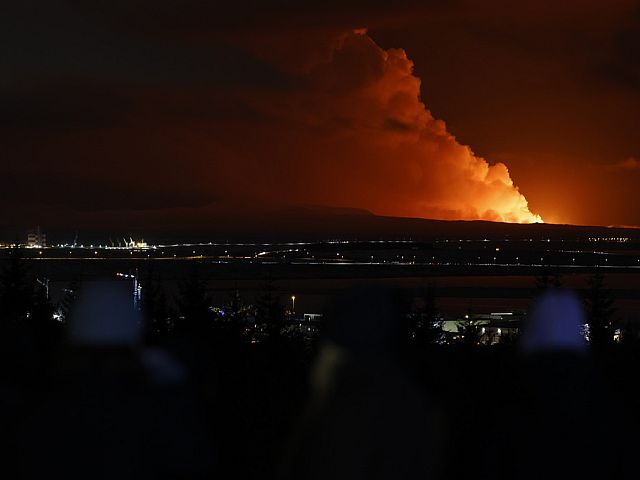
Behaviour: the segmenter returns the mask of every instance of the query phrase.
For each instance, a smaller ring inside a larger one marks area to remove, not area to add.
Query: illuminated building
[[[443,323],[443,331],[449,336],[456,339],[460,333],[460,323],[465,324],[474,325],[477,330],[477,343],[484,345],[492,345],[497,344],[518,334],[522,322],[525,316],[525,312],[493,312],[495,313],[465,315],[464,319],[446,320]]]
[[[34,248],[47,247],[46,237],[46,233],[41,232],[39,225],[36,229],[29,231],[27,235],[27,243],[28,247]]]

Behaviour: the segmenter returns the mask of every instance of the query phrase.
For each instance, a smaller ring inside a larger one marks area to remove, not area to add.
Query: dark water
[[[535,290],[536,276],[541,273],[540,269],[483,267],[388,265],[329,265],[248,263],[243,261],[223,263],[206,259],[152,260],[126,259],[29,261],[30,269],[40,277],[49,279],[51,296],[55,302],[60,298],[72,280],[89,280],[101,278],[117,278],[116,273],[137,274],[143,286],[151,271],[153,277],[161,282],[169,299],[177,295],[179,282],[190,274],[195,262],[202,278],[207,279],[214,303],[222,304],[235,290],[239,291],[244,301],[250,303],[259,295],[269,279],[283,304],[290,305],[292,295],[296,295],[296,312],[320,313],[333,298],[343,291],[357,285],[378,285],[419,295],[426,288],[433,288],[442,314],[453,316],[472,310],[478,313],[526,309]],[[640,318],[640,273],[606,272],[606,285],[611,291],[616,301],[617,315],[620,319]],[[586,289],[591,272],[560,271],[562,286],[579,290]]]

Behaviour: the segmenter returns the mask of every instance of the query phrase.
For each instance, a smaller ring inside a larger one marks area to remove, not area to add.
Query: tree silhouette
[[[239,289],[235,288],[226,300],[223,311],[225,313],[217,318],[216,325],[216,331],[219,338],[229,342],[239,340],[242,336],[247,324],[247,320],[252,313],[252,307],[243,302]]]
[[[256,303],[256,322],[265,326],[271,342],[277,341],[284,325],[284,308],[280,302],[278,297],[275,293],[275,289],[273,285],[273,281],[269,278],[267,278],[263,287],[261,294]]]
[[[32,305],[29,312],[29,322],[38,329],[48,330],[57,328],[58,322],[53,319],[54,307],[47,294],[47,290],[45,286],[37,284],[33,294]]]
[[[467,346],[475,346],[479,344],[482,333],[481,327],[476,323],[470,315],[465,315],[465,319],[459,320],[456,324],[459,335],[462,337],[462,343]]]
[[[591,343],[595,349],[600,349],[611,343],[613,338],[612,325],[612,317],[615,312],[615,308],[613,308],[613,299],[610,290],[606,289],[604,284],[605,276],[599,269],[593,276],[588,279],[588,288],[585,294],[584,302],[589,330],[589,334]]]
[[[77,278],[73,278],[64,289],[64,296],[59,302],[56,309],[60,321],[64,323],[68,317],[72,309],[74,304],[78,297],[79,291],[79,281]]]
[[[422,293],[417,303],[414,304],[410,316],[410,337],[418,346],[424,346],[437,343],[441,340],[443,335],[442,328],[442,322],[441,320],[434,288],[429,285]]]
[[[239,289],[235,288],[229,296],[225,304],[225,310],[226,316],[232,319],[237,322],[243,317],[245,309],[242,299],[240,295]]]
[[[22,249],[17,246],[11,249],[10,256],[7,264],[3,270],[0,277],[0,306],[2,318],[0,320],[2,326],[7,326],[14,325],[24,320],[27,316],[32,305],[33,295],[34,290],[33,279],[30,274],[27,264],[23,257]]]
[[[31,341],[38,357],[32,360],[40,362],[40,370],[43,371],[48,368],[51,359],[62,338],[63,330],[63,325],[53,317],[55,309],[48,296],[46,285],[37,284],[33,293],[31,305],[28,316],[25,320],[25,333],[31,337]]]
[[[211,298],[207,291],[206,281],[202,278],[198,264],[194,263],[189,276],[179,284],[179,295],[177,302],[181,318],[177,320],[175,328],[178,334],[192,334],[205,333],[211,325],[212,315],[210,308],[211,304]]]
[[[160,281],[154,271],[152,264],[148,264],[145,274],[145,279],[143,283],[141,305],[141,309],[145,319],[146,331],[147,340],[153,343],[161,343],[167,339],[170,333],[171,327],[170,315],[165,292]]]

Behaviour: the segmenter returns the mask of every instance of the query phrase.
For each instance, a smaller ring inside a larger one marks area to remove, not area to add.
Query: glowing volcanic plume
[[[298,51],[282,55],[288,46],[279,44],[262,54],[292,77],[298,90],[250,97],[252,108],[260,110],[260,117],[270,119],[269,126],[263,120],[253,128],[253,142],[258,141],[263,163],[279,168],[274,182],[287,187],[279,190],[283,201],[305,202],[366,208],[378,214],[446,219],[478,219],[512,222],[542,222],[541,217],[530,212],[526,199],[514,184],[504,163],[491,164],[474,154],[469,147],[459,144],[442,121],[434,118],[420,98],[420,79],[413,74],[413,64],[402,49],[381,49],[364,30],[360,29],[340,36],[331,43],[302,54]],[[270,176],[269,169],[261,169],[261,183]]]
[[[40,172],[42,185],[56,185],[57,191],[66,190],[77,192],[64,198],[69,202],[64,216],[73,224],[84,222],[105,223],[95,212],[134,207],[145,221],[164,223],[165,208],[176,209],[175,217],[214,218],[221,212],[231,215],[236,211],[296,205],[316,205],[361,208],[381,215],[450,219],[539,222],[542,218],[532,213],[502,162],[492,165],[455,140],[442,121],[434,118],[420,98],[420,79],[413,74],[413,64],[402,49],[382,49],[362,30],[338,35],[323,32],[293,43],[289,32],[262,39],[244,47],[277,74],[272,84],[251,76],[219,87],[207,84],[176,88],[170,85],[129,92],[131,107],[108,128],[63,129],[49,143],[34,142],[21,154],[30,161],[12,162],[14,169],[23,169],[23,178],[33,178],[34,171]],[[74,168],[88,158],[110,167],[97,176],[93,170]],[[70,218],[69,205],[76,212],[79,197],[86,212]],[[61,176],[58,165],[64,161],[71,167]],[[30,162],[38,156],[42,167],[35,170]],[[49,158],[63,159],[50,163]],[[70,177],[67,171],[79,172]]]
[[[339,64],[341,56],[355,57],[354,51],[365,49],[371,54],[377,54],[379,64],[376,73],[360,91],[362,105],[368,104],[367,108],[359,108],[365,115],[359,119],[368,123],[370,128],[377,128],[379,137],[376,141],[381,149],[396,151],[388,153],[388,162],[403,163],[410,172],[409,177],[405,179],[413,188],[404,194],[408,196],[397,206],[377,207],[385,213],[447,219],[480,219],[521,223],[542,222],[541,217],[530,212],[527,201],[514,185],[506,165],[499,163],[491,165],[481,158],[474,155],[470,148],[459,144],[447,130],[444,122],[434,118],[420,99],[420,79],[413,75],[413,64],[402,49],[382,50],[363,31],[345,37],[338,45],[331,64]]]

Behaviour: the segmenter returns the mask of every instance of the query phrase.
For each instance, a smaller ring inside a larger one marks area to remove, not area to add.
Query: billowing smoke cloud
[[[413,75],[413,64],[402,49],[381,49],[364,31],[360,30],[342,36],[320,55],[320,49],[302,59],[288,59],[280,66],[291,74],[294,90],[248,95],[243,100],[258,112],[241,150],[235,145],[227,145],[237,156],[234,166],[247,162],[239,176],[230,171],[236,185],[245,182],[256,199],[267,198],[283,203],[306,203],[366,208],[378,214],[445,219],[479,219],[512,222],[541,222],[541,217],[530,212],[526,199],[513,183],[506,166],[501,163],[491,165],[456,140],[447,130],[444,122],[433,117],[420,98],[420,79]],[[237,140],[237,134],[228,136]]]
[[[514,222],[542,221],[529,211],[526,199],[513,184],[505,164],[491,165],[457,142],[440,120],[434,119],[420,99],[420,81],[412,72],[413,65],[402,49],[383,50],[362,30],[345,34],[318,32],[287,32],[259,40],[238,40],[233,52],[245,52],[240,60],[231,55],[218,55],[201,45],[181,62],[167,79],[154,75],[172,63],[165,60],[128,79],[126,68],[117,82],[103,77],[100,82],[81,81],[59,88],[48,86],[35,97],[30,87],[18,95],[0,121],[8,128],[2,133],[8,165],[0,195],[0,211],[6,222],[82,226],[169,225],[176,230],[190,222],[195,224],[293,205],[318,205],[367,209],[377,214],[445,219],[481,219]]]

